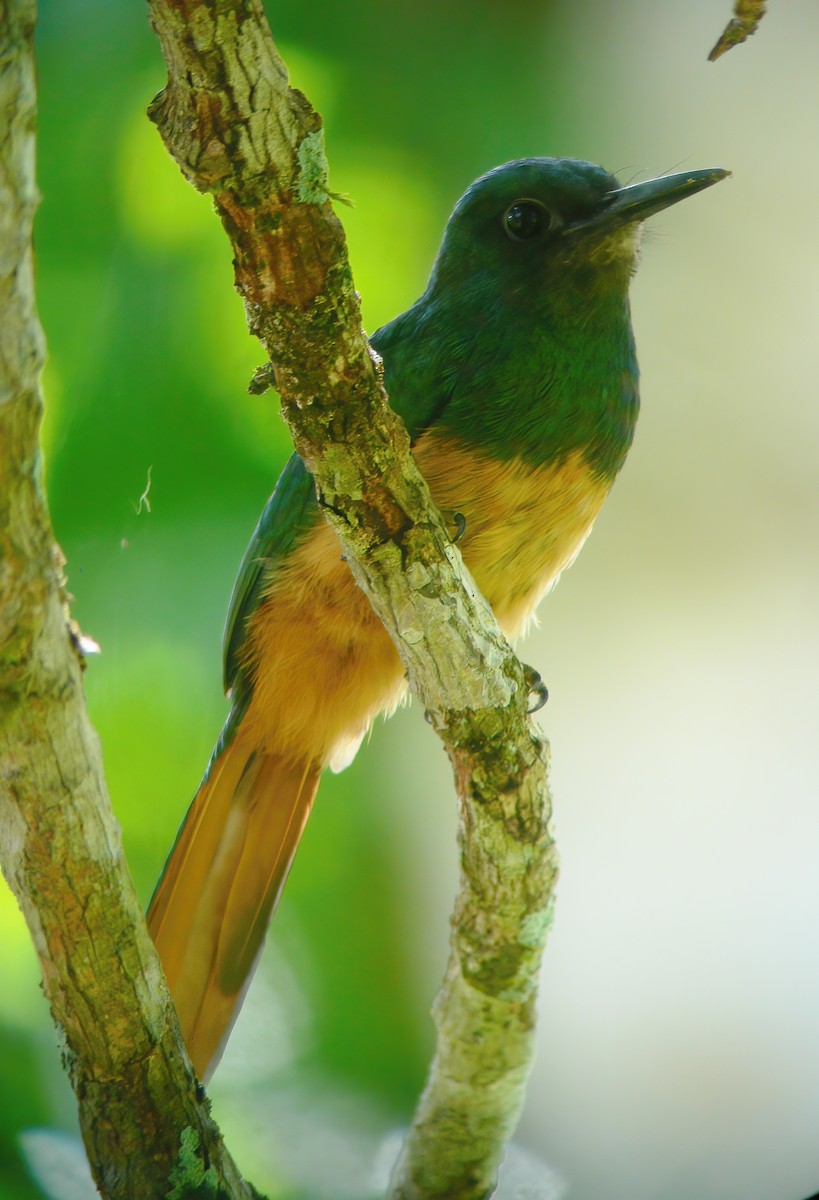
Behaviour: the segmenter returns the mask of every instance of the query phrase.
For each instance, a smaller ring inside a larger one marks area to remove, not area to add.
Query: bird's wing
[[[287,556],[319,517],[312,476],[299,456],[294,453],[288,461],[262,514],[243,558],[229,603],[224,638],[223,664],[225,690],[234,688],[240,673],[241,654],[245,639],[247,622],[259,606],[270,569]]]

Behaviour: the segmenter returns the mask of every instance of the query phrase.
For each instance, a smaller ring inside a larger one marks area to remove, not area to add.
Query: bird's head
[[[507,163],[482,176],[466,191],[451,215],[430,281],[430,289],[482,293],[493,287],[511,301],[568,291],[625,291],[636,264],[641,224],[646,218],[724,178],[729,172],[717,169],[690,171],[621,188],[616,178],[597,165],[574,159],[528,158]]]

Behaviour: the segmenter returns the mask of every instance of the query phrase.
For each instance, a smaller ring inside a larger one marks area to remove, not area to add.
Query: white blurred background
[[[543,972],[538,1056],[521,1135],[570,1180],[570,1195],[589,1200],[799,1200],[819,1190],[819,223],[819,7],[809,1],[772,6],[757,36],[716,64],[704,61],[726,6],[696,0],[669,19],[669,5],[607,3],[564,5],[570,17],[562,44],[548,55],[564,64],[562,101],[587,127],[581,145],[549,147],[602,162],[625,177],[708,166],[730,167],[734,178],[652,221],[632,296],[642,376],[642,414],[630,459],[581,557],[541,608],[541,627],[520,650],[541,671],[552,693],[540,721],[552,744],[555,823],[562,863],[557,913]],[[379,736],[380,753],[402,757],[408,870],[417,905],[434,909],[419,980],[427,992],[437,980],[453,867],[451,815],[440,802],[448,784],[445,765],[419,789],[416,772],[432,758],[418,713],[401,716]]]

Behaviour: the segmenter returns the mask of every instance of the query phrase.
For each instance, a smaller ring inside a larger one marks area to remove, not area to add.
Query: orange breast
[[[255,671],[254,693],[242,730],[258,745],[297,760],[308,759],[340,768],[350,761],[378,711],[392,711],[405,693],[403,671],[396,650],[344,562],[338,540],[328,525],[321,523],[272,576],[267,598],[252,619],[247,653]],[[422,436],[414,453],[444,516],[461,513],[467,522],[459,546],[476,581],[493,608],[506,635],[513,639],[524,630],[540,599],[580,551],[611,484],[595,478],[578,452],[553,465],[534,468],[519,461],[501,463],[455,444],[433,432]]]
[[[467,522],[459,546],[475,580],[492,607],[504,633],[512,640],[523,633],[538,603],[579,552],[610,489],[612,482],[595,477],[579,451],[557,463],[533,467],[517,459],[505,463],[456,446],[433,433],[422,439],[414,453],[439,507],[446,515],[459,511]]]

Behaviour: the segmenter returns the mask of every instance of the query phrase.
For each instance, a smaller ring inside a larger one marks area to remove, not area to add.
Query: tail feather
[[[269,796],[275,790],[279,798],[286,789],[293,803],[262,804],[252,815],[255,821],[254,835],[246,838],[229,894],[217,960],[219,985],[226,991],[234,991],[241,986],[253,964],[280,896],[292,861],[310,813],[318,782],[318,773],[308,764],[300,764],[284,777],[281,760],[265,758],[254,786],[254,796]],[[259,854],[259,841],[265,847],[265,853]]]
[[[195,797],[149,908],[148,926],[163,962],[188,1049],[198,1076],[204,1079],[215,1066],[259,956],[270,919],[283,888],[318,787],[320,769],[315,763],[292,763],[277,756],[256,752],[236,739],[224,749]]]
[[[181,960],[179,955],[166,956],[165,947],[184,946],[196,916],[197,904],[190,902],[202,894],[228,818],[232,799],[249,757],[233,743],[212,765],[200,787],[185,817],[155,890],[147,914],[149,929],[159,952],[171,987],[176,983]]]

